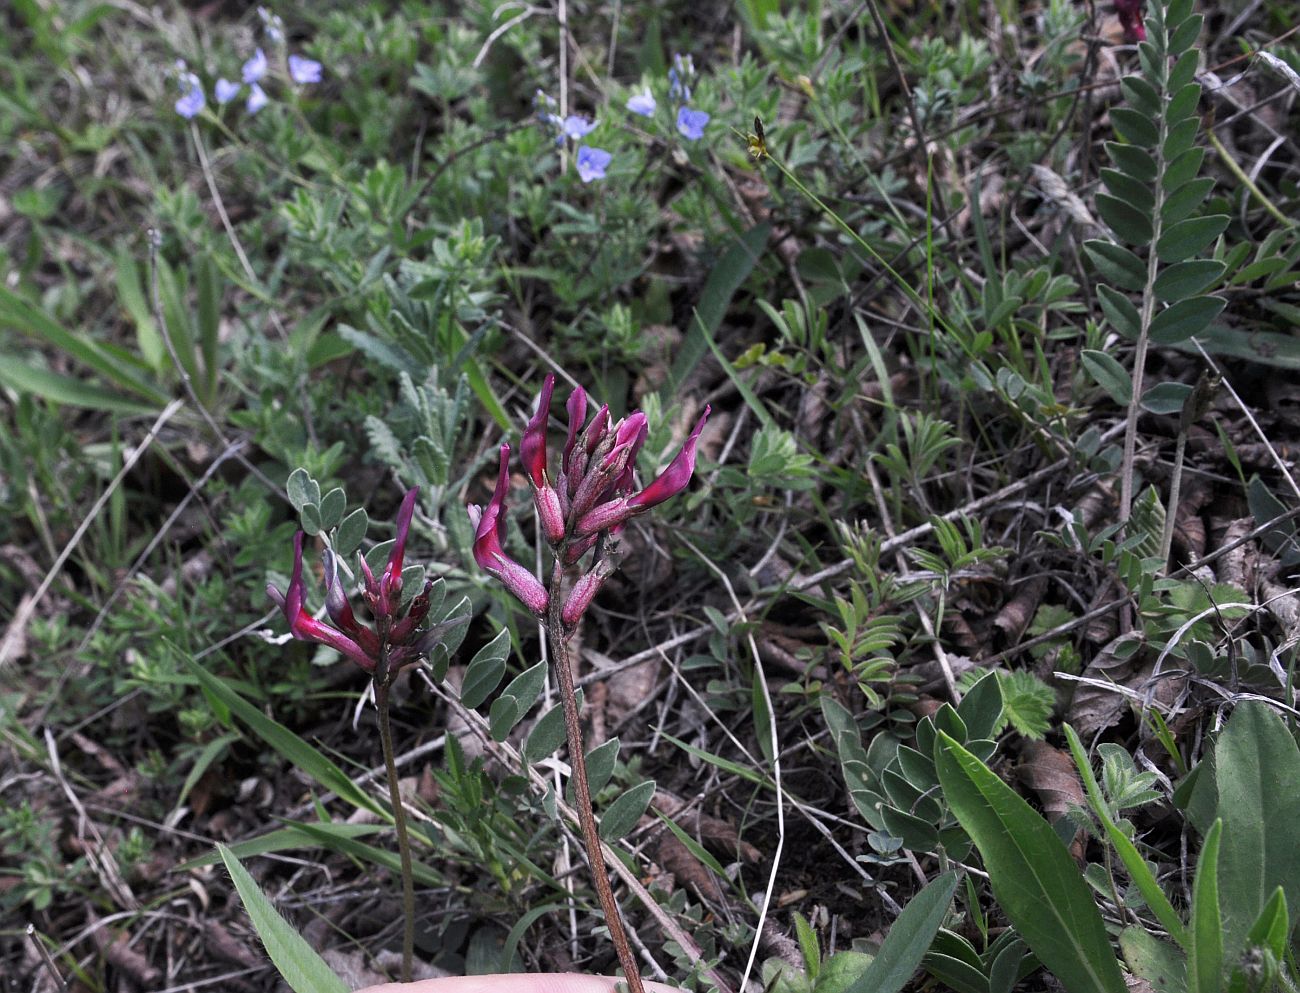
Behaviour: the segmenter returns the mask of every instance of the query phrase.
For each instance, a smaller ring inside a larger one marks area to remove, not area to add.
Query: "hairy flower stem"
[[[609,880],[593,810],[585,761],[585,751],[576,698],[574,680],[561,614],[563,604],[562,587],[564,568],[558,555],[551,577],[546,623],[552,662],[559,684],[578,816],[594,883],[610,935],[631,993],[644,993],[644,988],[635,957],[626,934]]]
[[[411,982],[414,949],[414,924],[415,908],[412,863],[405,815],[401,797],[392,738],[389,699],[391,674],[385,673],[383,677],[374,680],[375,697],[382,748],[398,842],[403,888],[403,924],[404,928],[401,973],[401,983]]]

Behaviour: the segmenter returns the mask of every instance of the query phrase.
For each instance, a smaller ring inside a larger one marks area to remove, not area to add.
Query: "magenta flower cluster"
[[[681,449],[665,471],[643,489],[634,489],[635,460],[649,432],[645,413],[637,411],[611,425],[608,406],[602,406],[587,423],[587,395],[581,387],[575,388],[566,402],[568,422],[567,438],[554,476],[548,463],[546,438],[555,377],[548,374],[541,392],[536,412],[525,428],[520,447],[521,465],[528,478],[544,536],[561,563],[574,566],[593,548],[597,549],[589,569],[575,583],[561,606],[561,618],[566,630],[573,628],[615,566],[610,556],[604,553],[606,541],[634,517],[682,492],[694,472],[697,442],[710,411],[707,406]],[[534,614],[543,617],[550,606],[548,589],[529,571],[504,552],[510,446],[501,445],[498,476],[493,496],[485,508],[470,504],[467,511],[475,531],[473,553],[478,565],[496,578]]]
[[[1143,12],[1144,0],[1115,0],[1115,9],[1124,34],[1125,40],[1130,43],[1140,42],[1146,40],[1146,32],[1143,20]]]
[[[427,655],[445,635],[450,625],[441,624],[420,630],[430,608],[431,580],[402,610],[402,570],[406,544],[419,488],[408,490],[397,515],[395,540],[388,561],[377,578],[363,556],[359,556],[364,583],[363,596],[372,618],[371,628],[358,622],[338,574],[338,562],[328,549],[325,554],[326,611],[334,626],[318,620],[306,609],[303,570],[303,531],[296,533],[294,567],[289,586],[283,593],[273,585],[267,585],[267,595],[283,610],[293,637],[330,646],[380,680]]]

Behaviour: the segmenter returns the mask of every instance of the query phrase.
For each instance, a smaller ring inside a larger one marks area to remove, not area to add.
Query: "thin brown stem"
[[[411,981],[414,950],[414,919],[415,911],[412,864],[405,814],[401,798],[392,737],[389,702],[390,677],[386,674],[384,678],[375,680],[374,687],[381,741],[400,855],[403,893],[403,940],[401,982],[406,983]]]
[[[635,957],[628,939],[609,880],[593,810],[585,761],[585,751],[576,698],[574,680],[561,613],[563,601],[562,596],[563,566],[558,555],[549,587],[549,602],[546,621],[552,661],[559,685],[575,794],[575,804],[593,880],[614,947],[631,993],[644,993],[644,988]]]

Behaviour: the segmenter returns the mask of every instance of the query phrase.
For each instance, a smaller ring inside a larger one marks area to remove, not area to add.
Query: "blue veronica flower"
[[[254,55],[244,62],[242,68],[242,79],[244,83],[251,84],[258,82],[266,74],[268,67],[268,60],[263,50],[259,47],[255,51]]]
[[[214,89],[215,97],[219,104],[223,105],[234,99],[239,93],[242,88],[241,84],[236,82],[232,82],[223,78],[217,78]]]
[[[263,24],[263,29],[267,37],[272,41],[277,43],[284,42],[283,20],[264,6],[258,8],[258,14]]]
[[[589,121],[584,117],[577,115],[571,115],[563,119],[561,127],[565,136],[576,141],[580,140],[596,128],[596,121]]]
[[[703,129],[710,119],[710,115],[706,112],[692,109],[684,106],[679,109],[676,121],[677,130],[687,139],[692,141],[699,140],[703,135]]]
[[[250,92],[246,106],[247,111],[250,115],[255,114],[269,103],[269,98],[259,83],[253,83],[250,88]]]
[[[579,147],[576,158],[576,166],[579,177],[583,183],[589,183],[597,179],[604,179],[606,175],[606,170],[612,158],[611,153],[602,149],[584,145]]]
[[[200,79],[196,74],[186,71],[181,74],[180,81],[185,90],[182,96],[175,101],[174,106],[176,113],[188,120],[197,116],[203,109],[205,105],[205,98]]]
[[[289,75],[296,84],[312,84],[321,82],[322,76],[322,64],[316,60],[296,55],[289,55],[288,60]]]
[[[695,76],[695,69],[692,56],[678,53],[673,55],[673,63],[668,72],[668,76],[670,84],[669,93],[671,99],[682,104],[689,103],[691,99],[691,89],[688,82]]]
[[[650,117],[654,114],[657,106],[656,101],[647,86],[643,93],[631,97],[626,104],[628,110],[641,116]]]

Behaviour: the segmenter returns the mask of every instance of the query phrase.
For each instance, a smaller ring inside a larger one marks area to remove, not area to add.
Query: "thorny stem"
[[[549,587],[549,599],[546,621],[552,659],[560,690],[577,811],[593,880],[611,939],[631,993],[644,993],[644,986],[609,881],[593,811],[585,761],[585,751],[575,692],[574,678],[561,614],[563,602],[562,591],[564,569],[561,557],[557,555]]]
[[[382,748],[398,842],[403,888],[403,925],[404,929],[401,974],[401,983],[411,982],[414,949],[414,921],[415,911],[412,864],[405,814],[401,798],[392,737],[389,701],[391,674],[386,673],[374,681],[375,697]]]

